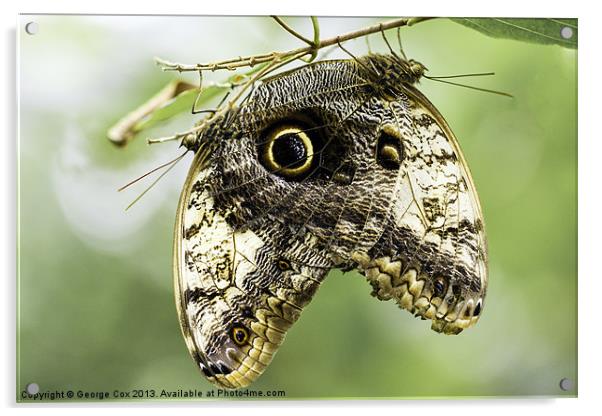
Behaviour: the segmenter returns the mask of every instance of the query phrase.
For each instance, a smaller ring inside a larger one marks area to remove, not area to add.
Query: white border
[[[97,2],[86,2],[74,0],[26,0],[16,4],[2,3],[0,17],[3,23],[2,64],[3,97],[0,124],[5,132],[2,142],[2,179],[0,183],[3,199],[0,229],[4,231],[0,262],[4,266],[3,309],[3,332],[6,336],[1,345],[4,373],[0,379],[1,404],[15,412],[15,273],[16,125],[16,63],[15,33],[17,13],[158,14],[230,14],[256,15],[269,14],[292,15],[399,15],[552,17],[579,17],[579,284],[579,399],[534,400],[526,399],[453,401],[349,402],[204,403],[179,405],[179,412],[222,412],[226,406],[242,415],[265,414],[265,410],[298,414],[318,410],[329,412],[344,406],[346,412],[365,414],[372,406],[379,412],[433,412],[449,414],[482,413],[495,415],[524,410],[532,414],[563,414],[572,413],[591,414],[590,409],[599,408],[598,385],[601,374],[598,320],[599,298],[602,293],[598,249],[602,235],[600,193],[601,137],[597,129],[601,73],[599,16],[591,2],[567,1],[527,2],[523,0],[507,0],[500,2],[431,0],[422,2],[368,0],[364,2],[327,2],[323,0],[305,0],[301,1],[267,0],[188,1],[172,0],[161,2],[125,2],[121,0],[105,0]],[[24,405],[25,412],[41,411],[51,414],[60,414],[85,407],[87,412],[100,414],[106,411],[103,407],[122,408],[122,404],[81,405],[73,406],[55,405]],[[173,404],[127,405],[128,411],[147,414],[163,414]],[[205,409],[187,409],[200,406]]]

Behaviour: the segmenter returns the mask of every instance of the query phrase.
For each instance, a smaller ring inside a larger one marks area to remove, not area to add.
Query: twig
[[[313,46],[313,50],[311,56],[310,55],[307,59],[301,58],[303,59],[307,62],[309,63],[315,60],[317,56],[318,52],[318,50],[315,46],[319,44],[320,40],[320,30],[318,21],[317,17],[311,15],[311,19],[313,28],[313,34],[314,34],[312,46]]]
[[[402,18],[371,26],[341,35],[323,40],[320,40],[316,45],[312,42],[311,46],[303,47],[284,52],[274,52],[231,59],[213,63],[203,63],[187,65],[168,61],[158,58],[155,59],[164,71],[173,71],[184,72],[204,70],[212,71],[225,69],[232,70],[242,67],[251,67],[260,63],[270,62],[276,60],[284,60],[292,56],[304,56],[308,54],[312,54],[323,48],[330,46],[349,40],[394,28],[405,26],[410,26],[433,18],[425,17],[422,18]]]
[[[311,17],[313,29],[313,40],[304,37],[289,26],[280,18],[276,16],[271,17],[285,30],[308,45],[308,46],[282,52],[273,52],[229,59],[212,63],[204,63],[190,65],[172,62],[156,57],[155,61],[165,71],[188,72],[192,71],[202,73],[202,71],[233,70],[244,67],[256,67],[246,75],[253,75],[240,84],[240,88],[232,99],[217,108],[212,115],[204,119],[194,127],[186,131],[169,136],[147,140],[148,144],[160,143],[182,139],[195,141],[196,133],[202,130],[214,120],[224,115],[235,106],[237,102],[253,84],[266,75],[287,64],[298,59],[310,62],[316,58],[319,50],[329,47],[338,45],[342,48],[340,43],[390,29],[411,26],[417,23],[431,19],[430,17],[412,18],[401,18],[378,24],[327,39],[320,40],[319,20],[315,17]],[[137,132],[132,130],[133,122],[140,119],[157,108],[157,103],[155,106],[145,105],[138,112],[123,120],[124,126],[115,126],[114,143],[123,144]],[[127,132],[127,136],[124,140],[125,132]]]

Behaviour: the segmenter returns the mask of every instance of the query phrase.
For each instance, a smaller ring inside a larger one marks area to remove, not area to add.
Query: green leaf
[[[265,66],[265,64],[261,64],[242,74],[235,74],[229,77],[222,83],[204,86],[199,95],[199,88],[185,90],[140,121],[135,127],[135,132],[138,133],[175,116],[192,110],[193,106],[198,110],[209,101],[219,95],[224,94],[231,89],[233,85],[238,84],[245,79]]]
[[[197,87],[182,80],[173,80],[169,83],[153,97],[125,116],[106,132],[108,137],[114,144],[121,146],[126,144],[141,132],[182,113],[189,112],[194,108],[198,110],[208,103],[212,99],[227,92],[235,85],[239,85],[251,75],[262,68],[267,64],[261,64],[242,74],[234,74],[222,83],[205,86],[201,90]]]
[[[135,125],[133,130],[136,134],[142,131],[150,128],[159,123],[167,120],[179,114],[190,111],[199,93],[199,88],[193,88],[185,91],[173,98],[141,120]],[[208,100],[214,96],[215,96],[217,88],[210,87],[203,90],[198,100],[198,104],[202,104],[202,102]]]
[[[577,19],[533,18],[449,18],[453,21],[476,30],[491,37],[512,39],[522,41],[543,44],[548,44],[559,45],[568,48],[577,49],[577,38],[578,26]],[[569,32],[573,36],[568,37]]]

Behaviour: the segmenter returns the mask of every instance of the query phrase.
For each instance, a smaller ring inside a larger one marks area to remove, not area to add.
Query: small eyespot
[[[277,263],[278,268],[282,271],[287,271],[291,269],[292,267],[290,263],[286,260],[282,259],[279,259]]]
[[[263,144],[260,153],[261,159],[265,167],[270,171],[280,176],[293,179],[299,179],[311,173],[311,169],[317,157],[318,147],[317,138],[310,136],[311,129],[302,124],[294,122],[288,123],[281,123],[269,129],[262,139]]]
[[[255,315],[253,315],[253,311],[251,307],[246,306],[246,307],[243,308],[241,312],[242,317],[247,318],[251,318]]]
[[[400,138],[392,134],[387,128],[382,130],[377,142],[376,158],[379,164],[384,168],[388,170],[399,170],[403,156],[403,151]]]
[[[247,341],[249,337],[249,335],[248,330],[244,327],[240,325],[237,325],[231,328],[231,337],[236,344],[240,346],[244,345]]]
[[[341,185],[350,185],[353,181],[355,174],[356,167],[351,163],[349,162],[345,162],[337,168],[333,174],[332,179],[335,182]]]
[[[442,277],[437,277],[434,282],[433,284],[434,290],[434,296],[442,298],[444,294],[445,294],[447,289],[447,285],[446,280]]]

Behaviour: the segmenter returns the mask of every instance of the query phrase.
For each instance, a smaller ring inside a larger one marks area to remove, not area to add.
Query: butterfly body
[[[487,252],[482,216],[476,191],[455,137],[436,108],[413,86],[426,70],[421,64],[389,55],[371,55],[354,60],[321,61],[266,79],[241,106],[213,122],[185,145],[197,152],[179,202],[174,242],[174,278],[179,318],[189,350],[207,379],[223,387],[237,388],[249,385],[265,370],[290,326],[297,320],[331,269],[357,270],[366,276],[377,299],[397,301],[400,307],[431,321],[433,330],[454,334],[475,323],[481,312],[487,284]]]

